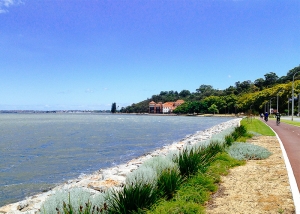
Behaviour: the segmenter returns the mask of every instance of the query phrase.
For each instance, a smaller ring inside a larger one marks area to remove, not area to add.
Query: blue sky
[[[240,81],[249,80],[254,81],[259,78],[263,78],[265,73],[274,72],[279,76],[283,76],[291,69],[300,64],[300,0],[146,0],[4,0],[0,0],[0,109],[46,110],[71,109],[92,110],[109,109],[114,101],[120,107],[136,103],[164,91],[173,91],[189,90],[193,93],[202,84],[211,85],[217,89],[224,89]]]

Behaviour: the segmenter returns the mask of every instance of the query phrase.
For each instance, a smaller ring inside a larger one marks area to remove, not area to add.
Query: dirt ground
[[[247,161],[246,165],[233,168],[227,176],[222,177],[218,192],[212,195],[212,199],[208,202],[206,212],[209,214],[235,214],[239,213],[248,214],[281,213],[288,214],[295,213],[294,203],[292,197],[287,172],[279,143],[276,137],[264,136],[256,137],[247,142],[261,146],[268,149],[272,154],[270,157],[264,160],[253,160]]]

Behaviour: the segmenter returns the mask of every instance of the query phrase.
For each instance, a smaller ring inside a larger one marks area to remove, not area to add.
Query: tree
[[[191,95],[190,91],[188,90],[182,90],[179,94],[180,97],[187,97]]]
[[[256,79],[254,82],[254,85],[260,89],[261,91],[263,88],[265,80],[262,78],[258,78],[260,79]]]
[[[111,113],[116,113],[116,103],[114,102],[113,104],[112,102]]]
[[[252,83],[250,80],[245,81],[241,82],[239,81],[235,83],[236,87],[236,90],[239,92],[237,93],[248,92],[251,87]]]
[[[277,73],[271,72],[269,73],[268,73],[264,75],[265,77],[264,86],[270,86],[274,85],[277,81],[278,80],[278,76],[275,74]]]
[[[212,86],[210,85],[206,85],[202,84],[198,89],[196,89],[197,92],[202,94],[206,93],[210,93],[214,90]]]
[[[219,112],[216,105],[214,104],[212,104],[208,109],[208,111],[214,114]]]

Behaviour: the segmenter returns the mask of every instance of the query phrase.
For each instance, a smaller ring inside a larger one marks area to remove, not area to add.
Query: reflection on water
[[[197,131],[206,129],[222,122],[228,121],[230,118],[219,118],[179,117],[101,114],[0,114],[0,206],[23,199],[27,196],[46,190],[50,187],[69,179],[78,177],[82,173],[91,173],[99,169],[122,163],[167,144],[169,144]]]

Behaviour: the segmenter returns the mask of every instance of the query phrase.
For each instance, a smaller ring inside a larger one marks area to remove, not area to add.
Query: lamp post
[[[270,115],[271,113],[271,107],[272,109],[271,104],[271,100],[274,98],[271,98],[270,101],[270,107],[269,105]]]
[[[281,91],[280,90],[277,94],[277,114],[279,112],[278,109],[278,95]]]
[[[294,111],[294,79],[295,75],[300,71],[295,72],[295,74],[293,75],[292,90],[292,116],[291,120],[293,121]]]

